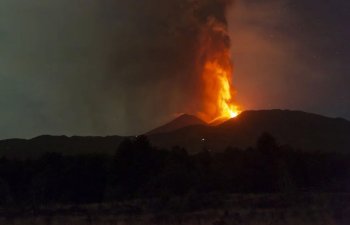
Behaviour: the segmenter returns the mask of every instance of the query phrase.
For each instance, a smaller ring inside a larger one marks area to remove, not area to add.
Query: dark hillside
[[[350,122],[346,120],[337,118],[330,118],[314,114],[299,111],[279,110],[264,110],[260,111],[248,111],[244,112],[237,117],[217,126],[212,127],[204,126],[193,126],[187,127],[168,133],[155,135],[151,135],[150,138],[155,145],[163,147],[171,147],[177,145],[187,148],[191,152],[197,152],[205,148],[214,151],[223,151],[229,146],[244,148],[249,147],[250,143],[254,142],[261,133],[266,132],[273,134],[279,140],[281,144],[287,144],[299,149],[303,149],[307,151],[347,152],[350,150]]]

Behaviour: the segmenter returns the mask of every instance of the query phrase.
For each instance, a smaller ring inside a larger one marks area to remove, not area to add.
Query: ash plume
[[[128,94],[123,103],[125,114],[126,124],[144,124],[146,128],[157,119],[159,124],[169,119],[177,113],[188,113],[193,114],[203,111],[205,106],[203,100],[204,96],[203,78],[201,77],[203,66],[208,58],[219,57],[218,51],[228,53],[230,45],[230,38],[227,31],[227,22],[225,14],[228,7],[232,1],[224,0],[173,0],[164,2],[156,1],[147,2],[147,6],[140,6],[136,12],[132,10],[137,16],[146,19],[148,25],[136,23],[132,40],[137,42],[136,47],[129,43],[118,44],[113,48],[117,50],[111,60],[114,82],[123,85],[122,92]],[[149,118],[155,119],[149,123]],[[161,103],[161,108],[157,107]],[[231,62],[223,62],[228,64]]]
[[[204,65],[209,59],[219,60],[226,66],[230,66],[229,56],[222,60],[222,53],[229,54],[230,40],[227,29],[226,10],[233,1],[223,0],[173,0],[158,4],[156,0],[149,4],[147,15],[151,15],[152,21],[150,29],[146,29],[147,34],[142,35],[141,43],[142,47],[134,52],[136,56],[126,63],[134,68],[127,69],[124,76],[117,75],[118,83],[123,83],[128,87],[124,89],[126,93],[133,89],[131,98],[144,98],[143,105],[141,101],[127,99],[125,103],[128,113],[136,112],[140,108],[146,109],[148,116],[135,114],[143,118],[156,118],[163,122],[177,113],[187,113],[194,114],[203,112],[207,106],[205,100],[205,89],[202,76]],[[118,53],[113,69],[117,74],[125,64],[122,54]],[[131,54],[128,46],[125,55]],[[163,108],[156,107],[160,102]],[[129,122],[135,121],[134,116]],[[129,74],[136,69],[135,74]],[[144,88],[145,92],[138,92]]]

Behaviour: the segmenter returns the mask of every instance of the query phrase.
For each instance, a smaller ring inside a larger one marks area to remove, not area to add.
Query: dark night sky
[[[150,0],[146,1],[134,0],[1,0],[0,8],[0,138],[31,137],[42,134],[90,135],[133,134],[145,131],[158,125],[182,112],[193,113],[193,87],[190,77],[192,43],[191,34],[194,23],[185,4],[186,0]],[[344,117],[350,119],[350,2],[346,0],[238,0],[228,8],[227,18],[232,40],[232,55],[235,66],[234,83],[237,90],[237,101],[245,109],[287,108],[313,112],[335,117]]]

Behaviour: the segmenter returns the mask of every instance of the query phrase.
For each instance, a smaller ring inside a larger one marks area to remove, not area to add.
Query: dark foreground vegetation
[[[0,163],[0,218],[12,218],[20,216],[51,215],[55,212],[61,215],[69,213],[76,216],[83,212],[84,218],[94,213],[101,214],[125,215],[160,212],[185,213],[209,210],[217,216],[233,216],[238,222],[250,213],[264,213],[260,216],[269,215],[268,208],[283,210],[287,207],[293,213],[306,213],[299,208],[309,204],[311,212],[317,202],[318,210],[330,209],[327,213],[334,213],[334,218],[338,218],[335,213],[348,214],[350,198],[346,193],[350,191],[350,155],[326,153],[305,153],[286,146],[279,146],[271,135],[263,133],[253,148],[243,149],[228,148],[224,153],[213,153],[205,149],[198,154],[190,155],[183,148],[175,147],[169,151],[153,148],[144,135],[133,139],[125,139],[116,150],[114,157],[106,155],[87,155],[69,156],[56,153],[47,153],[37,159],[20,160],[1,158]],[[237,214],[230,214],[233,207]],[[253,209],[244,210],[254,205]]]
[[[104,225],[223,225],[283,225],[350,225],[350,194],[314,193],[294,193],[242,194],[211,194],[201,195],[192,193],[184,196],[175,196],[167,198],[145,199],[138,199],[109,203],[74,205],[60,205],[42,206],[34,211],[7,211],[1,210],[0,219],[0,225]]]

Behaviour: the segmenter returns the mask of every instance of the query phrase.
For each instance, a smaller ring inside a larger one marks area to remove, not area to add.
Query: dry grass
[[[40,213],[36,216],[30,215],[2,215],[0,218],[0,225],[93,225],[146,225],[150,224],[159,225],[246,225],[335,225],[350,225],[350,208],[349,195],[313,194],[308,194],[303,196],[271,195],[233,195],[213,207],[207,206],[201,209],[185,210],[172,210],[156,208],[152,208],[153,203],[149,201],[136,201],[120,204],[82,206],[78,209],[69,209],[64,211],[55,209]],[[133,206],[142,210],[130,210]],[[120,207],[125,207],[129,209],[123,211]]]

